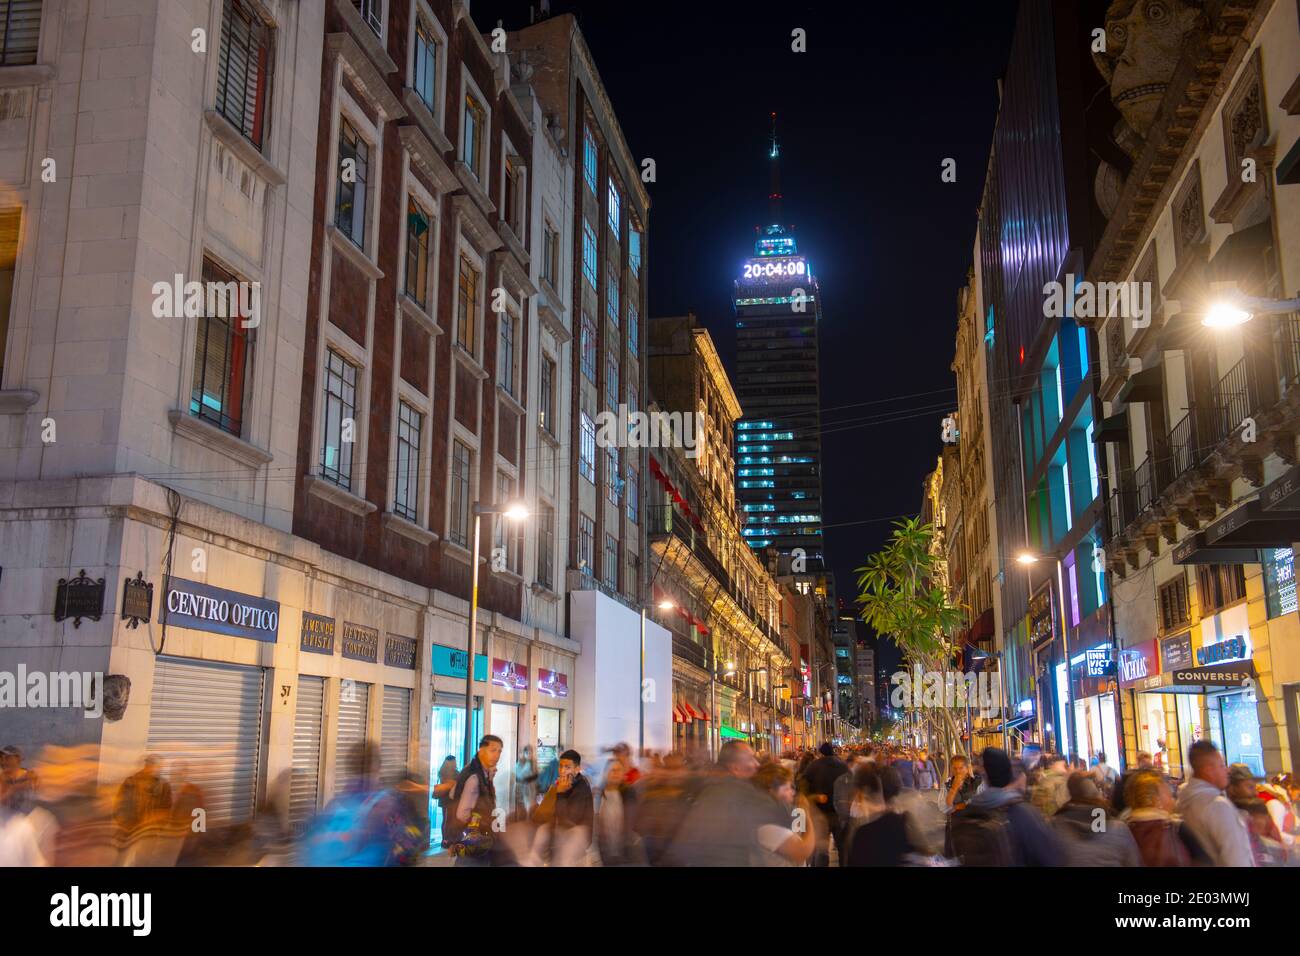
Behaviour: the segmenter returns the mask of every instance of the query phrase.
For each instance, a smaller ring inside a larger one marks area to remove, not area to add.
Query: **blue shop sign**
[[[467,676],[467,662],[468,656],[466,651],[442,645],[431,644],[432,672],[437,675],[463,679]],[[486,656],[475,654],[474,681],[484,681],[488,680],[488,661]]]
[[[279,609],[278,602],[195,582],[170,577],[165,579],[165,621],[172,626],[188,628],[272,643],[277,641]]]

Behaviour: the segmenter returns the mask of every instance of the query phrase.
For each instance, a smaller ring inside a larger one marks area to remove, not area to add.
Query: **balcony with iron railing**
[[[1206,447],[1212,447],[1229,438],[1255,410],[1256,403],[1248,371],[1247,360],[1243,358],[1219,380],[1214,389],[1214,407],[1206,425],[1212,430],[1207,435]]]

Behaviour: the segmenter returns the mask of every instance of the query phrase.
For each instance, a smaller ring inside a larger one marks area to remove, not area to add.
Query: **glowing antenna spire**
[[[781,204],[782,198],[780,186],[780,172],[779,165],[780,151],[776,129],[776,112],[771,112],[771,136],[769,153],[770,167],[770,189],[769,193],[770,223],[778,226],[781,222]]]

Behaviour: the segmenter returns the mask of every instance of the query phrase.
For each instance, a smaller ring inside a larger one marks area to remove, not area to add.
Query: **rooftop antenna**
[[[770,113],[771,122],[771,134],[769,151],[770,173],[769,205],[770,211],[770,222],[775,225],[779,225],[781,221],[782,199],[780,184],[780,172],[779,163],[780,151],[776,129],[776,113]]]

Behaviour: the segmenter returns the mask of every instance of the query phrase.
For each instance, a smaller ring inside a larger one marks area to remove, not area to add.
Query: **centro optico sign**
[[[182,579],[165,578],[165,620],[169,625],[189,628],[273,643],[277,641],[279,610],[278,602]]]

